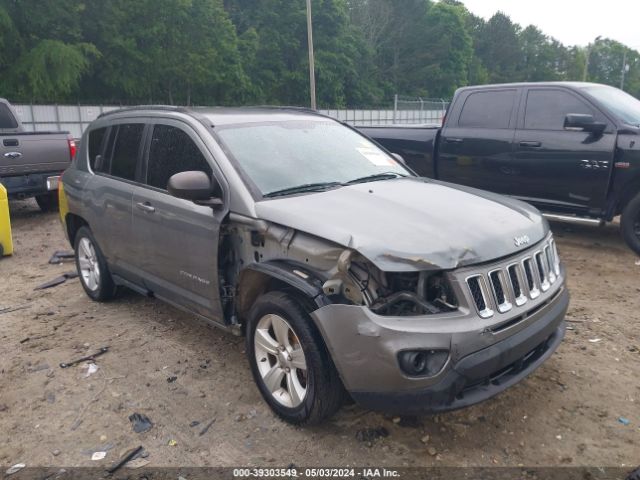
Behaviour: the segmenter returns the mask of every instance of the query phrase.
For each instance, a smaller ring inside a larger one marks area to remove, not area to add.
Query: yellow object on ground
[[[5,255],[11,255],[13,252],[13,247],[11,229],[9,210],[8,199],[6,188],[0,183],[0,256]]]
[[[68,207],[67,200],[62,181],[60,178],[58,186],[58,192],[59,214],[60,218],[65,234],[67,233],[66,216],[68,212]]]

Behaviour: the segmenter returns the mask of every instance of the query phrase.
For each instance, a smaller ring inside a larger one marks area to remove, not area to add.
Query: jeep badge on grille
[[[520,236],[514,237],[514,242],[516,247],[520,247],[524,245],[526,245],[530,243],[530,239],[527,235],[524,235]]]

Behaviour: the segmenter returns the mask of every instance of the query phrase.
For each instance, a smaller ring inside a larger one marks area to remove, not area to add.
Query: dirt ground
[[[507,466],[637,466],[640,462],[640,271],[636,256],[623,245],[616,225],[601,227],[553,222],[561,256],[567,267],[572,298],[568,316],[570,329],[558,352],[529,378],[488,402],[461,411],[413,420],[393,418],[364,410],[354,405],[344,407],[328,424],[312,428],[295,428],[276,419],[262,400],[250,374],[242,340],[199,323],[186,314],[155,300],[127,292],[108,305],[90,302],[76,278],[48,290],[34,291],[34,287],[74,268],[73,264],[49,265],[48,261],[54,250],[69,250],[56,214],[41,214],[32,200],[11,203],[15,254],[0,261],[0,466],[4,469],[21,461],[29,466],[107,466],[128,449],[142,444],[148,453],[149,466],[317,466]],[[84,366],[61,369],[58,364],[93,352],[106,345],[111,350],[96,360],[99,370],[88,377]],[[155,425],[147,433],[134,433],[127,417],[136,412],[147,415]],[[389,436],[368,442],[356,434],[363,429],[385,427]],[[104,460],[90,460],[94,451],[107,451]],[[201,431],[214,420],[207,432]]]

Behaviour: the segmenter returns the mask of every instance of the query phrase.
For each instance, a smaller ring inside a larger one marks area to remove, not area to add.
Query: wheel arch
[[[72,213],[68,213],[65,217],[65,221],[67,237],[72,247],[76,246],[75,245],[75,238],[78,231],[81,227],[85,226],[90,229],[88,222],[80,216]]]
[[[607,216],[609,220],[616,216],[621,214],[628,203],[640,193],[640,174],[629,181],[625,186],[622,191],[615,199]]]
[[[312,272],[307,268],[283,261],[272,261],[268,262],[251,264],[241,271],[237,282],[236,311],[243,325],[252,306],[260,295],[273,291],[279,290],[293,294],[309,312],[321,307],[330,303],[322,289],[322,281]]]

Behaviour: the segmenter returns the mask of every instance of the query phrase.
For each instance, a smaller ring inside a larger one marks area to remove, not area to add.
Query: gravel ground
[[[390,418],[349,404],[322,427],[296,428],[277,420],[266,406],[252,380],[241,339],[216,330],[163,303],[128,292],[107,305],[90,302],[76,278],[51,289],[34,291],[34,286],[74,269],[74,264],[48,265],[52,252],[69,249],[55,214],[41,214],[33,201],[12,202],[15,255],[0,260],[0,440],[0,465],[3,470],[19,461],[30,466],[108,466],[129,448],[144,445],[150,466],[284,466],[288,465],[463,466],[637,466],[640,462],[640,333],[640,268],[637,257],[622,244],[617,225],[601,227],[559,223],[552,224],[568,274],[572,300],[568,316],[570,331],[557,352],[532,376],[496,398],[462,411],[415,419]],[[99,370],[88,377],[84,366],[61,369],[58,364],[93,352],[105,345],[111,350],[96,360]],[[135,412],[147,415],[154,424],[149,431],[137,434],[132,430],[128,417]],[[377,429],[389,435],[378,438],[362,438],[365,429]],[[104,460],[90,460],[94,451],[107,451]],[[1,312],[9,306],[19,310]]]

